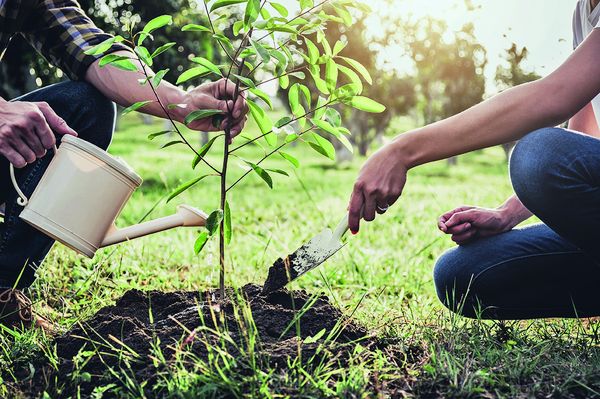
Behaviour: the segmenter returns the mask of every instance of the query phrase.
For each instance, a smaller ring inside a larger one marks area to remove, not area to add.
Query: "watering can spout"
[[[120,229],[113,225],[108,232],[100,246],[104,247],[151,234],[177,227],[184,226],[192,227],[199,226],[205,226],[206,220],[208,216],[202,211],[187,205],[179,205],[175,214],[135,225]]]

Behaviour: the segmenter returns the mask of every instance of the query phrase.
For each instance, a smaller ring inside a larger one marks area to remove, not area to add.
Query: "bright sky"
[[[374,10],[401,15],[419,17],[428,15],[446,21],[451,29],[457,30],[466,23],[470,22],[474,23],[476,37],[488,51],[488,65],[486,71],[489,87],[493,92],[493,80],[497,65],[502,62],[504,50],[514,42],[521,47],[526,46],[530,52],[525,66],[534,69],[539,75],[546,75],[563,62],[572,51],[572,43],[571,22],[576,0],[471,0],[476,7],[475,11],[467,11],[464,0],[394,0],[392,9],[383,9],[380,0],[374,0],[369,2]],[[402,54],[396,53],[389,56],[402,58]]]

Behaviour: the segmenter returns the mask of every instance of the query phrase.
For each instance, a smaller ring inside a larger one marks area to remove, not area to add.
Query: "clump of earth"
[[[344,366],[358,343],[367,347],[384,347],[383,341],[369,335],[365,328],[351,319],[346,318],[339,309],[332,305],[326,296],[312,296],[304,291],[279,290],[265,295],[259,285],[248,284],[236,292],[229,290],[225,301],[215,301],[216,291],[195,292],[127,291],[114,305],[105,307],[89,320],[77,324],[69,331],[56,339],[56,351],[59,361],[58,372],[47,367],[43,373],[38,367],[37,377],[20,389],[32,393],[45,386],[47,381],[59,381],[63,383],[62,394],[74,394],[76,389],[86,397],[97,386],[120,382],[106,370],[127,370],[139,381],[148,381],[146,386],[151,387],[164,366],[152,364],[157,357],[157,348],[167,363],[180,359],[182,355],[206,361],[215,348],[225,348],[235,358],[243,358],[249,332],[254,330],[258,339],[255,349],[257,356],[271,368],[281,371],[287,367],[289,359],[297,358],[301,346],[303,360],[318,355]],[[225,342],[208,329],[227,331],[231,341]],[[251,310],[251,319],[241,311],[240,300]],[[75,374],[83,377],[73,382]],[[244,368],[244,362],[240,362],[239,367]]]

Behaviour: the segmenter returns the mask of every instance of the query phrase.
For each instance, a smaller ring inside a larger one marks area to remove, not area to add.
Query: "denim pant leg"
[[[513,152],[510,164],[511,179],[516,193],[525,206],[545,223],[483,239],[447,251],[437,262],[434,275],[438,295],[444,304],[454,311],[469,317],[508,319],[520,319],[544,317],[579,317],[600,315],[600,303],[597,290],[600,285],[599,244],[600,230],[596,227],[600,221],[600,140],[558,128],[548,128],[531,133],[521,140]]]
[[[6,202],[4,223],[0,224],[0,287],[9,287],[16,286],[20,288],[28,287],[34,280],[36,271],[54,243],[52,239],[25,223],[18,217],[23,208],[16,203],[17,195],[9,176],[9,163],[4,157],[0,157],[0,203]],[[104,149],[108,148],[113,134],[115,122],[115,105],[92,86],[84,82],[65,82],[46,87],[27,94],[12,101],[45,102],[77,132],[79,137]],[[16,177],[21,189],[28,197],[32,194],[54,154],[49,150],[47,155],[24,168],[16,171]],[[57,136],[57,145],[61,138]]]

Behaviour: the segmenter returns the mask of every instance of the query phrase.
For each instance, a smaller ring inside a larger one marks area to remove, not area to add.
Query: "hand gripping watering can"
[[[176,214],[120,229],[115,226],[115,220],[135,189],[141,185],[142,179],[124,162],[113,157],[98,147],[74,136],[64,135],[59,148],[29,200],[18,187],[14,174],[14,167],[10,165],[11,179],[19,195],[18,204],[25,207],[19,217],[42,232],[81,254],[91,258],[99,248],[180,226],[204,226],[207,218],[206,213],[187,205],[180,205]]]

